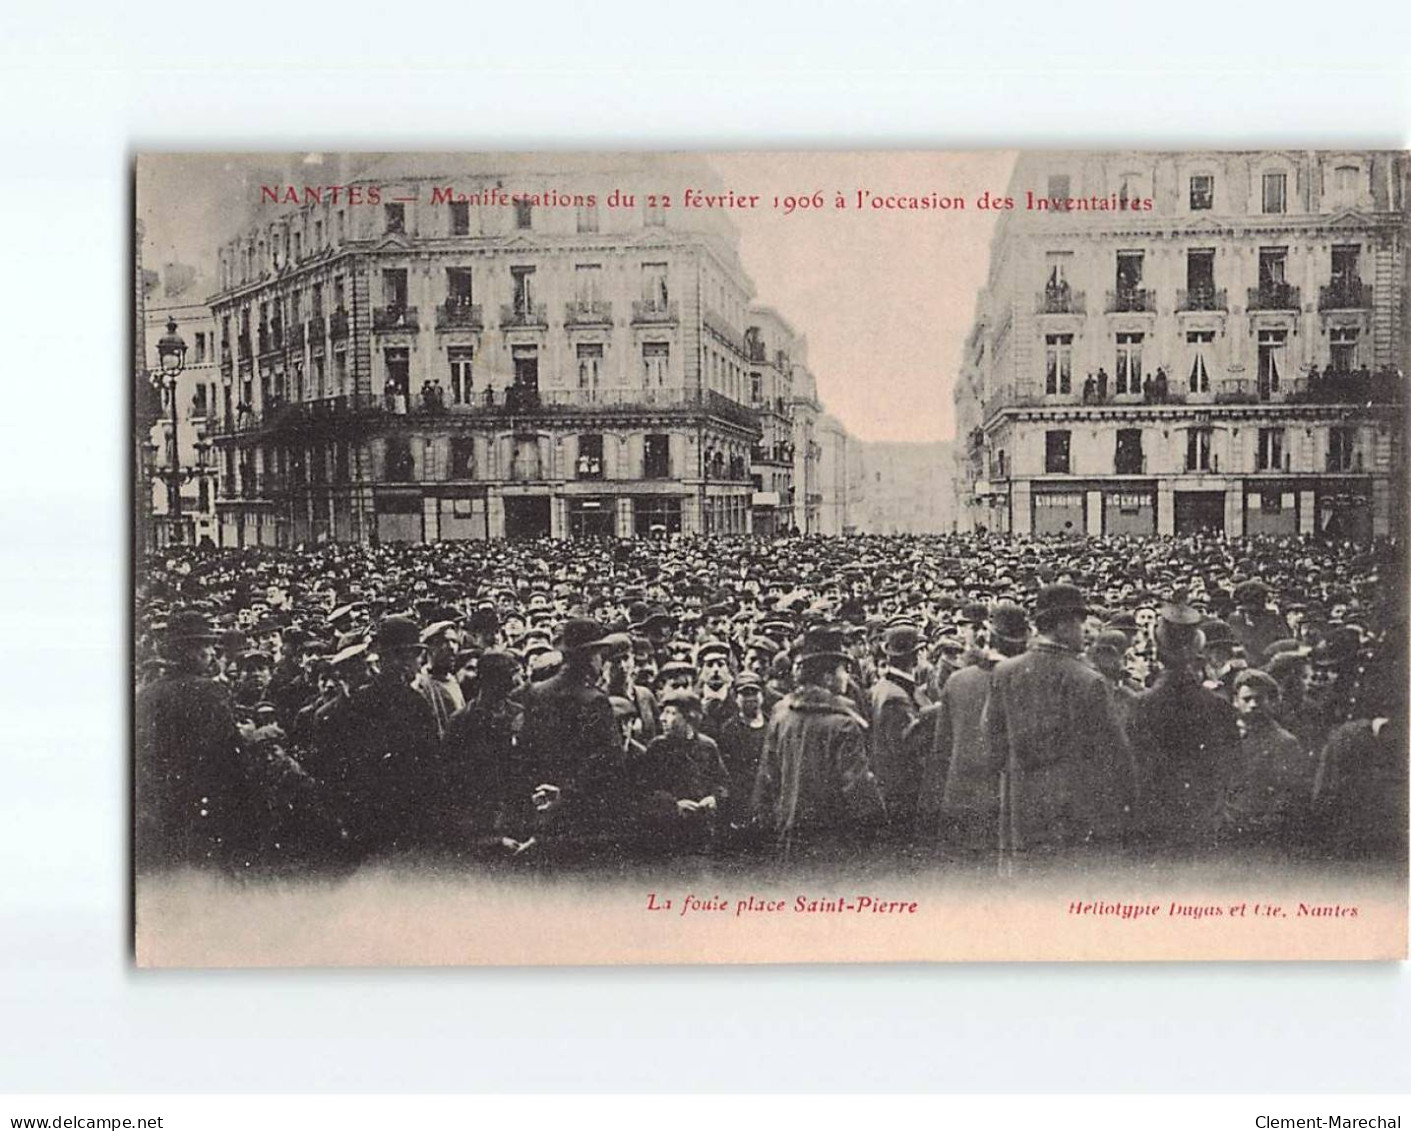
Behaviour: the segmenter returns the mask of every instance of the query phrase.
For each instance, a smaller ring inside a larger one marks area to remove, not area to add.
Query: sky
[[[823,405],[857,437],[867,441],[932,441],[953,439],[952,389],[987,268],[996,213],[975,208],[982,192],[1003,193],[1016,155],[1008,150],[965,153],[854,151],[850,152],[749,152],[709,155],[726,188],[762,196],[758,210],[730,212],[740,233],[741,264],[756,286],[756,301],[772,306],[808,341],[808,358]],[[138,162],[137,211],[145,226],[144,265],[155,268],[172,261],[194,264],[212,278],[214,248],[236,230],[243,217],[231,201],[251,198],[242,188],[270,158],[190,154]],[[936,195],[965,198],[964,210],[858,209],[859,189],[875,197]],[[821,191],[825,206],[785,212],[772,208],[774,197],[811,195]],[[840,191],[848,208],[833,207]]]

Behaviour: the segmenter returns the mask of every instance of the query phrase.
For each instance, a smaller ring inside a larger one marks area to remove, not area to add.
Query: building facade
[[[946,442],[869,442],[861,445],[867,497],[860,508],[861,528],[869,533],[886,534],[925,534],[950,532],[955,527],[952,476],[952,445]]]
[[[816,434],[819,447],[818,483],[820,496],[818,533],[829,535],[851,534],[857,531],[861,517],[861,501],[858,490],[857,463],[857,443],[840,420],[825,412],[818,420]]]
[[[987,278],[955,388],[957,526],[1030,534],[1144,535],[1210,531],[1226,534],[1318,535],[1363,540],[1399,531],[1403,490],[1402,376],[1407,366],[1407,157],[1397,152],[1028,153],[1018,160],[1008,193],[1016,207],[999,219]]]
[[[216,511],[217,481],[214,438],[219,426],[216,416],[221,394],[215,325],[204,295],[208,287],[191,268],[178,264],[166,264],[146,300],[143,313],[145,366],[149,376],[159,372],[158,345],[172,321],[187,348],[184,366],[175,383],[175,442],[173,436],[172,390],[165,386],[155,389],[161,408],[146,437],[149,448],[152,531],[157,548],[170,544],[221,544],[222,534]],[[180,516],[174,504],[173,491],[181,490]]]
[[[769,369],[747,339],[753,286],[740,267],[737,230],[719,210],[683,208],[684,189],[716,187],[705,163],[498,155],[388,158],[336,187],[282,186],[260,220],[220,249],[218,293],[210,300],[219,344],[219,513],[223,541],[229,545],[655,535],[751,531],[756,492],[751,477],[763,434],[750,374]]]
[[[820,467],[822,447],[818,439],[818,424],[824,409],[818,395],[815,378],[807,363],[807,342],[801,336],[795,343],[792,371],[793,403],[793,461],[792,478],[794,501],[792,518],[793,532],[805,535],[821,533],[823,495]]]
[[[748,311],[749,323],[745,336],[747,358],[750,364],[750,406],[757,412],[761,431],[760,441],[751,451],[750,471],[753,483],[752,510],[753,532],[767,537],[784,533],[791,527],[794,502],[794,443],[793,358],[796,335],[789,323],[773,308],[755,305]]]

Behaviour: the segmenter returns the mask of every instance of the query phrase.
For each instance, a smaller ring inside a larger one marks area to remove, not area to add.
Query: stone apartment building
[[[636,536],[751,531],[756,515],[770,521],[790,488],[779,454],[791,421],[764,392],[788,399],[788,381],[767,343],[783,319],[750,309],[755,289],[738,261],[738,233],[724,213],[683,208],[684,189],[716,187],[706,163],[633,156],[395,156],[368,165],[333,192],[292,185],[297,203],[271,204],[220,250],[218,291],[210,301],[217,339],[219,519],[226,545],[535,537]]]
[[[957,526],[1027,534],[1150,535],[1213,529],[1228,536],[1292,533],[1363,540],[1400,531],[1403,500],[1403,374],[1407,366],[1407,154],[1386,152],[1033,153],[1019,157],[1008,192],[1017,206],[998,221],[989,270],[955,387]]]

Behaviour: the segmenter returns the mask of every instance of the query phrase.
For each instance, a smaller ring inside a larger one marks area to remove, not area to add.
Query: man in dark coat
[[[1306,843],[1317,765],[1314,755],[1302,748],[1302,744],[1276,721],[1280,690],[1273,678],[1263,671],[1249,668],[1236,679],[1236,703],[1242,735],[1237,763],[1226,789],[1222,815],[1222,828],[1228,837],[1241,843],[1293,848]]]
[[[384,852],[406,850],[432,840],[443,815],[438,811],[439,731],[431,705],[411,686],[421,667],[423,649],[418,622],[408,617],[388,616],[379,623],[374,642],[379,672],[370,683],[352,692],[325,715],[320,735],[316,776],[327,784],[336,801],[343,823],[346,855],[356,861]]]
[[[548,820],[545,827],[555,846],[555,853],[585,856],[610,847],[613,821],[620,806],[625,757],[610,698],[599,685],[609,643],[599,622],[588,618],[570,618],[561,629],[560,650],[564,657],[562,669],[551,678],[525,688],[519,697],[526,713],[522,738],[526,767],[536,783],[537,803]]]
[[[663,731],[627,769],[629,807],[636,826],[636,843],[651,854],[674,849],[702,851],[709,847],[720,814],[730,799],[730,778],[714,740],[698,730],[702,714],[701,699],[693,690],[669,691],[660,702]]]
[[[1157,630],[1158,659],[1164,667],[1153,687],[1138,695],[1132,709],[1128,738],[1139,757],[1143,785],[1138,827],[1152,845],[1180,854],[1210,845],[1224,780],[1236,756],[1240,738],[1233,707],[1218,694],[1202,685],[1200,617],[1186,607],[1170,606],[1164,609]]]
[[[523,840],[531,834],[534,824],[531,798],[535,784],[524,766],[519,740],[524,718],[523,709],[512,697],[519,685],[521,673],[518,660],[508,652],[492,649],[481,654],[477,660],[475,697],[450,718],[443,741],[444,787],[454,829],[478,843],[489,843],[502,836]]]
[[[750,816],[750,802],[763,750],[768,721],[764,708],[764,689],[762,679],[751,670],[738,675],[734,683],[734,692],[738,707],[736,715],[723,726],[719,744],[721,755],[731,779],[731,794],[724,815],[731,826],[746,826]]]
[[[1025,654],[1003,661],[995,668],[983,722],[989,752],[1007,776],[1009,841],[1017,853],[1056,852],[1118,842],[1127,828],[1135,790],[1132,756],[1102,677],[1082,660],[1083,624],[1088,611],[1080,589],[1060,582],[1040,590],[1033,617],[1040,634]]]
[[[135,702],[136,744],[136,863],[139,868],[230,863],[241,835],[244,784],[238,758],[240,739],[226,686],[213,679],[216,636],[205,617],[198,612],[180,611],[172,614],[163,641],[165,668],[162,677],[142,689]]]
[[[772,832],[785,860],[797,861],[812,856],[835,861],[847,847],[854,847],[886,817],[882,794],[868,757],[866,724],[842,693],[852,659],[845,651],[842,632],[819,628],[806,633],[797,654],[799,684],[775,710],[767,730],[752,804],[756,819]]]
[[[939,702],[923,711],[907,741],[920,747],[922,780],[918,818],[919,841],[940,845],[962,853],[976,855],[997,849],[999,828],[999,768],[986,749],[982,721],[994,668],[1001,660],[1023,654],[1029,642],[1029,622],[1022,608],[1011,602],[1000,602],[989,612],[989,650],[976,663],[959,669],[942,685]]]
[[[905,737],[921,712],[915,670],[922,639],[918,630],[907,623],[889,628],[883,638],[885,663],[870,691],[871,727],[871,763],[880,783],[887,806],[889,834],[893,839],[909,840],[914,833],[921,767],[915,757],[916,751],[905,744]]]

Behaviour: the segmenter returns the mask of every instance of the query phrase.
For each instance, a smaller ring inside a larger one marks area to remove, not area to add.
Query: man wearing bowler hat
[[[592,844],[606,841],[620,801],[625,758],[610,698],[600,686],[607,653],[613,644],[602,625],[591,618],[573,617],[563,623],[558,644],[564,663],[555,675],[522,691],[521,698],[525,714],[523,737],[525,765],[536,784],[536,802],[560,847],[576,846],[586,853]]]
[[[914,828],[920,773],[913,750],[904,743],[906,734],[921,712],[916,676],[917,655],[922,646],[922,635],[912,624],[902,623],[888,628],[883,639],[884,665],[870,692],[871,733],[871,761],[886,800],[890,835],[895,839],[910,839]]]
[[[806,632],[796,654],[798,685],[777,708],[768,725],[752,805],[756,820],[773,833],[784,859],[822,858],[834,862],[886,816],[881,791],[869,760],[864,721],[842,693],[852,659],[844,649],[844,635],[836,629],[818,628]]]
[[[1024,654],[999,662],[994,671],[983,723],[988,751],[1007,779],[1006,829],[1015,852],[1034,853],[1072,851],[1117,841],[1124,831],[1134,799],[1135,784],[1131,753],[1101,676],[1082,660],[1084,622],[1088,610],[1081,591],[1075,585],[1061,583],[1045,586],[1037,596],[1033,620],[1040,634]]]
[[[439,823],[439,727],[429,702],[412,687],[425,654],[419,624],[408,616],[387,616],[378,623],[372,646],[377,658],[377,673],[371,682],[355,690],[329,712],[320,736],[316,775],[327,782],[335,798],[343,824],[347,854],[355,861],[384,852],[397,852],[422,844],[433,836]]]

